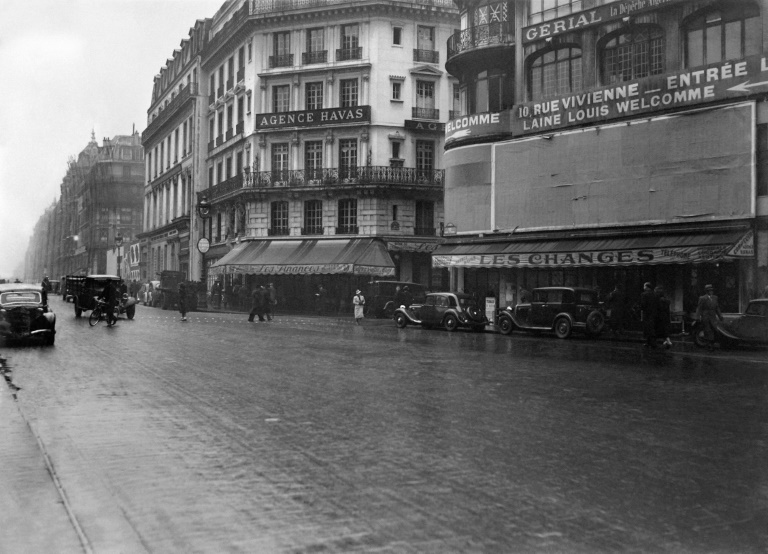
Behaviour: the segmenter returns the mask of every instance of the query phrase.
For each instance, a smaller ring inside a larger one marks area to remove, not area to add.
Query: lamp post
[[[123,238],[122,234],[118,231],[114,238],[117,249],[117,275],[120,279],[121,277],[122,250]]]
[[[210,216],[211,205],[204,194],[196,207],[197,214],[202,222],[202,237],[198,240],[197,247],[202,256],[201,260],[202,264],[201,276],[201,280],[205,283],[207,289],[207,275],[205,261],[205,255],[210,247],[210,243],[209,239],[205,237],[205,227],[206,221]]]

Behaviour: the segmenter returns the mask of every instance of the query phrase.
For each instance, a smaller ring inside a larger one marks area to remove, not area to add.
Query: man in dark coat
[[[705,285],[705,294],[699,298],[696,312],[694,318],[700,321],[703,326],[704,338],[707,343],[707,347],[710,351],[714,349],[715,331],[718,320],[723,322],[723,316],[719,307],[718,297],[714,293],[714,288],[711,284]]]
[[[249,314],[248,322],[253,322],[255,316],[258,316],[259,321],[265,321],[264,316],[264,303],[266,296],[263,286],[256,285],[251,293],[252,301],[252,308]]]
[[[43,279],[41,284],[42,290],[42,302],[47,305],[48,302],[47,299],[48,294],[51,290],[51,285],[47,274]]]
[[[609,295],[607,301],[607,307],[610,311],[610,319],[609,319],[612,332],[619,335],[623,333],[625,324],[626,302],[625,295],[617,284]]]
[[[664,348],[670,348],[672,344],[669,334],[669,329],[671,318],[671,314],[670,301],[665,294],[662,286],[656,286],[654,293],[657,299],[657,309],[655,331],[656,337],[664,339],[663,344]]]
[[[105,286],[100,295],[100,299],[105,302],[104,311],[108,326],[114,325],[117,321],[114,315],[115,308],[117,305],[119,292],[117,289],[117,284],[110,281],[108,281]]]
[[[647,282],[644,285],[644,291],[641,296],[640,301],[643,331],[646,347],[654,348],[656,345],[656,339],[655,328],[657,315],[658,305],[657,299],[654,293],[651,283]]]

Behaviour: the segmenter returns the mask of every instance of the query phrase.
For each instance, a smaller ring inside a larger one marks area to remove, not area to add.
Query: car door
[[[768,342],[768,312],[768,303],[756,302],[751,302],[745,311],[731,326],[731,328],[735,335],[749,341],[753,341]]]
[[[430,324],[434,321],[435,315],[435,310],[436,296],[434,295],[427,296],[424,304],[419,309],[418,317],[423,323]]]
[[[547,323],[547,313],[546,315],[549,291],[543,290],[534,290],[532,296],[531,304],[528,319],[528,325],[535,327],[547,327],[551,326],[551,321]]]

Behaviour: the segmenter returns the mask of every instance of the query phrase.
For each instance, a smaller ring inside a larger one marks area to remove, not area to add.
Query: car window
[[[583,291],[578,294],[578,304],[593,304],[597,303],[595,298],[595,294],[587,291]]]
[[[447,297],[450,307],[456,307],[457,305],[456,299],[453,297]]]
[[[14,291],[12,292],[7,292],[0,295],[0,303],[4,304],[19,303],[41,303],[41,297],[40,293],[33,291]]]
[[[563,296],[564,291],[560,290],[551,290],[547,292],[547,298],[546,303],[562,303],[564,299]]]
[[[442,296],[441,297],[437,297],[437,300],[436,305],[439,307],[448,307],[448,300],[446,297]]]
[[[764,316],[768,315],[768,304],[755,302],[750,304],[749,304],[745,312],[745,314],[749,315],[753,315]]]
[[[436,297],[432,296],[426,298],[426,303],[424,303],[428,306],[434,306],[436,303]]]
[[[536,289],[533,293],[532,298],[532,302],[539,302],[543,303],[547,302],[547,291],[537,290]]]

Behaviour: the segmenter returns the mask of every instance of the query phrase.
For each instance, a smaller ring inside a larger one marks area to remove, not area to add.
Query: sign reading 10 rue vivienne
[[[369,123],[371,119],[370,105],[341,108],[332,108],[315,110],[257,114],[256,119],[256,129],[329,126],[337,124],[364,123]]]
[[[516,136],[556,129],[577,124],[602,121],[728,99],[737,99],[761,92],[768,92],[768,58],[761,56],[753,56],[742,60],[732,60],[682,72],[651,77],[638,81],[628,82],[548,100],[523,104],[514,107],[512,117],[512,132]]]

